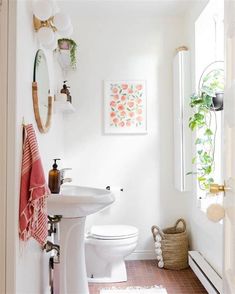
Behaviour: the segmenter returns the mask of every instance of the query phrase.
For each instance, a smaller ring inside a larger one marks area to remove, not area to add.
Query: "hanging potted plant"
[[[69,61],[69,65],[72,69],[76,69],[77,63],[77,46],[76,42],[72,39],[62,38],[63,39],[58,39],[58,45],[59,51],[68,50],[69,52],[70,59]]]
[[[210,108],[213,111],[218,111],[223,110],[223,106],[224,86],[224,70],[221,68],[217,68],[211,70],[206,74],[202,80],[201,91],[201,92],[205,93],[209,96],[212,97],[212,102]]]
[[[191,96],[190,103],[193,113],[189,119],[189,127],[192,131],[196,131],[196,138],[195,142],[196,148],[196,153],[191,162],[196,165],[196,172],[190,172],[187,174],[196,174],[200,189],[205,190],[209,190],[210,186],[214,181],[213,174],[215,166],[214,158],[215,152],[215,145],[217,126],[216,111],[219,111],[223,109],[224,74],[223,68],[218,67],[218,62],[214,62],[207,67],[206,67],[201,76],[199,82],[199,86],[198,93]],[[212,65],[216,68],[211,69]]]

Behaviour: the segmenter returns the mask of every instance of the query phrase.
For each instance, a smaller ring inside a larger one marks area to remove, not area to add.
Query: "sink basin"
[[[114,196],[110,191],[103,189],[70,185],[62,185],[60,194],[51,194],[47,199],[47,209],[49,215],[62,215],[64,218],[69,217],[67,218],[83,217],[101,210],[102,209],[114,201]]]
[[[59,226],[59,233],[60,259],[59,270],[54,277],[55,284],[59,287],[59,293],[68,294],[74,293],[79,294],[89,294],[88,284],[86,271],[84,243],[84,233],[86,216],[92,214],[101,210],[112,203],[115,199],[113,193],[107,190],[94,188],[69,185],[62,185],[60,194],[52,194],[47,197],[47,211],[49,215],[61,215],[62,217]]]

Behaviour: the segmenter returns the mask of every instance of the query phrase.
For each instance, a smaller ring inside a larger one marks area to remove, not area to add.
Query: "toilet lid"
[[[138,230],[136,227],[124,225],[104,225],[100,226],[92,226],[90,230],[90,234],[95,238],[100,239],[104,239],[109,240],[126,238],[135,236],[138,234]]]

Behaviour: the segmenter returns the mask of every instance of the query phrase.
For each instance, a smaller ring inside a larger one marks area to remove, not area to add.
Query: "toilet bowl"
[[[136,227],[123,225],[105,225],[103,226],[93,226],[87,234],[85,240],[85,249],[86,265],[88,280],[89,282],[100,283],[105,283],[120,282],[127,281],[127,276],[125,263],[124,258],[132,253],[136,247],[138,238],[138,230]]]

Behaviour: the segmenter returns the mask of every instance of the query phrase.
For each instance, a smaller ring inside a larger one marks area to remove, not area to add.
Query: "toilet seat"
[[[92,226],[89,233],[89,237],[96,239],[109,240],[116,240],[125,239],[137,236],[138,234],[138,230],[136,227],[124,225],[102,225],[100,226]]]

